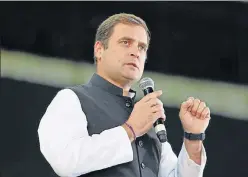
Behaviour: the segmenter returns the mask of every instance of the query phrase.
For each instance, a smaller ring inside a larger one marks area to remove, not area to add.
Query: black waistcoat
[[[127,120],[131,113],[133,108],[134,102],[134,96],[132,100],[132,98],[123,96],[123,90],[110,83],[95,73],[87,84],[71,87],[69,88],[74,91],[78,97],[81,103],[82,109],[86,115],[88,123],[88,129],[89,135],[98,134],[105,130],[122,125]],[[158,139],[153,128],[148,133],[138,138],[132,142],[133,156],[133,161],[126,163],[118,165],[105,169],[89,173],[81,176],[84,177],[158,177],[159,164],[161,156],[161,144]],[[96,158],[91,160],[97,160]]]

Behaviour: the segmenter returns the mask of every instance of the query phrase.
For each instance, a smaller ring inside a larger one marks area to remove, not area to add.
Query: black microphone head
[[[150,87],[150,88],[154,89],[154,82],[151,78],[147,77],[146,77],[142,79],[141,79],[139,83],[139,86],[143,91]]]

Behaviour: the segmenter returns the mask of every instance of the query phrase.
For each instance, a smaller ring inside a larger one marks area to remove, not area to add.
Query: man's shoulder
[[[77,96],[82,95],[88,95],[90,93],[91,87],[88,83],[84,83],[86,84],[81,84],[70,86],[63,88],[63,90],[70,90],[76,94]]]
[[[62,89],[69,89],[73,91],[77,91],[84,90],[87,86],[88,88],[88,84],[77,84],[79,85],[74,85],[65,87]]]

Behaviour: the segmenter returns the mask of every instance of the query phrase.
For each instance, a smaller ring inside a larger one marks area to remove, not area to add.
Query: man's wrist
[[[135,138],[133,133],[131,129],[127,126],[128,125],[124,123],[122,126],[126,132],[131,142],[134,141]]]
[[[199,140],[203,141],[204,140],[206,135],[204,134],[206,133],[196,133],[198,134],[194,133],[190,133],[185,131],[184,134],[184,138],[188,139],[189,140],[193,140],[198,141]]]

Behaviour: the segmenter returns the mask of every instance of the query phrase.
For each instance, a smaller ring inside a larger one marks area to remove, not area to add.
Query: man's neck
[[[131,84],[130,83],[126,83],[115,80],[114,80],[110,78],[105,75],[98,72],[97,73],[97,74],[109,82],[118,87],[123,89],[123,96],[129,96],[129,91],[131,87]]]

